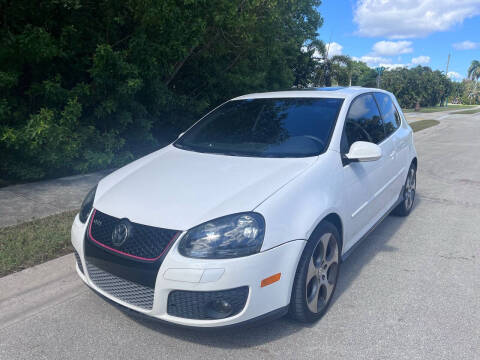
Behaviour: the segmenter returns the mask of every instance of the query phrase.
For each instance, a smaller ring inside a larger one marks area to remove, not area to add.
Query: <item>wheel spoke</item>
[[[312,278],[317,276],[317,270],[313,262],[313,257],[310,258],[310,260],[307,275],[306,283],[308,284],[311,280]]]
[[[323,266],[324,270],[327,270],[330,266],[333,263],[338,261],[338,252],[337,243],[335,239],[332,234],[329,234],[328,241],[326,247],[326,254],[323,262]]]
[[[337,276],[338,270],[338,264],[339,263],[335,262],[331,264],[326,274],[326,278],[325,280],[328,284],[333,285],[336,283]]]
[[[307,299],[307,304],[309,308],[313,313],[317,313],[318,311],[318,300],[319,286],[317,286],[317,290],[316,290],[314,295],[312,295],[311,300],[312,301],[308,301]]]
[[[332,234],[330,233],[325,233],[320,239],[321,242],[323,246],[324,250],[324,257],[328,256],[327,255],[328,247],[330,239],[332,236]]]
[[[334,286],[334,284],[332,284],[329,282],[327,280],[325,284],[327,291],[325,299],[325,303],[328,302],[329,299],[332,294]]]

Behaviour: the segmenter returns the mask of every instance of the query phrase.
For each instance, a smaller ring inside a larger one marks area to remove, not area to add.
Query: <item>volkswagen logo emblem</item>
[[[119,247],[123,245],[127,239],[129,235],[129,228],[130,228],[128,220],[124,220],[120,221],[114,228],[114,229],[112,233],[112,244],[117,247]]]

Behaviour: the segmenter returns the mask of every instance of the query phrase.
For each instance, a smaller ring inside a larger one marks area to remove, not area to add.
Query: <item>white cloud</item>
[[[357,4],[354,9],[354,21],[358,24],[358,29],[357,33],[362,36],[370,37],[407,38],[422,37],[434,32],[447,30],[457,24],[462,23],[464,19],[473,17],[480,14],[480,0],[358,0]]]
[[[332,43],[326,43],[325,46],[328,53],[328,57],[330,58],[333,56],[338,55],[342,55],[342,52],[343,46],[338,43],[334,42],[330,42]],[[315,50],[312,56],[318,59],[322,58],[322,57],[318,50],[315,49]],[[305,52],[309,49],[305,46],[302,46],[301,51]]]
[[[390,70],[400,68],[405,68],[409,66],[405,64],[392,64],[386,63],[388,64],[379,64],[379,66],[384,67],[388,70]]]
[[[329,58],[336,55],[342,55],[342,52],[343,46],[335,42],[333,42],[325,44],[328,54],[328,56]]]
[[[459,73],[454,71],[450,71],[449,73],[448,71],[448,76],[450,79],[460,81],[458,80],[463,80],[464,77],[460,74]]]
[[[383,57],[367,55],[359,57],[353,57],[352,59],[356,61],[360,61],[364,62],[370,67],[375,67],[382,63],[387,63],[391,62],[391,60],[387,58]]]
[[[408,41],[379,41],[373,45],[372,51],[375,55],[384,56],[392,56],[409,53],[413,52],[413,48],[411,46],[412,42]]]
[[[406,64],[396,63],[392,63],[391,59],[390,58],[367,55],[364,55],[366,56],[356,57],[352,57],[353,60],[357,61],[361,61],[367,64],[370,68],[383,67],[384,67],[389,70],[397,68],[408,67],[408,65]]]
[[[478,47],[480,47],[480,43],[473,42],[468,40],[462,42],[456,43],[453,44],[453,47],[458,50],[470,50],[475,49]]]
[[[411,59],[411,63],[417,65],[421,65],[428,64],[430,61],[430,57],[428,56],[419,56]]]

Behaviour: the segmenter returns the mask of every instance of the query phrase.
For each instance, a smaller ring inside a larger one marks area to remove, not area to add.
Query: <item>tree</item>
[[[350,72],[351,60],[348,56],[341,55],[329,56],[329,46],[326,46],[324,42],[318,39],[316,39],[310,43],[306,50],[311,53],[315,62],[315,67],[313,79],[313,86],[332,86],[332,81],[338,81],[343,71],[348,74]]]
[[[382,78],[382,88],[391,92],[396,96],[400,104],[404,108],[413,108],[418,101],[421,106],[435,106],[439,104],[441,100],[451,93],[452,85],[452,81],[440,71],[433,71],[428,67],[418,66],[412,69],[402,68],[389,70],[384,72]]]
[[[477,89],[478,81],[480,78],[480,61],[474,59],[468,69],[468,73],[467,74],[469,79],[471,79],[474,85],[472,91],[469,95],[472,99],[476,99],[478,96],[478,91]]]
[[[468,78],[469,78],[474,81],[478,81],[480,78],[480,61],[476,60],[472,60],[471,64],[468,69]]]
[[[0,1],[0,133],[0,177],[15,179],[35,179],[117,166],[156,149],[172,140],[202,114],[229,98],[250,92],[289,88],[294,84],[308,84],[312,59],[301,51],[302,46],[317,38],[317,29],[323,22],[318,10],[320,0],[198,0],[102,0],[94,1],[74,0]]]
[[[367,66],[364,62],[358,61],[352,61],[351,80],[351,84],[356,86],[371,87],[376,87],[376,74],[375,70]]]

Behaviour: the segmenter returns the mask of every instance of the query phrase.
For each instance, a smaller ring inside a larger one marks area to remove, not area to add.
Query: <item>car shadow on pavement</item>
[[[244,327],[221,329],[197,329],[185,328],[167,324],[141,316],[134,312],[122,309],[122,312],[127,316],[140,325],[167,336],[203,345],[226,349],[249,348],[275,341],[299,332],[308,331],[317,324],[303,324],[290,319],[286,316],[276,320],[260,324]],[[406,220],[406,218],[390,215],[366,238],[356,248],[343,264],[336,291],[329,308],[334,307],[336,302],[355,280],[361,272],[362,267],[369,263],[378,253],[398,251],[396,247],[389,246],[388,242]],[[417,207],[422,200],[417,196],[414,206]],[[415,216],[415,208],[412,211],[412,216]]]
[[[394,252],[398,250],[396,247],[389,245],[389,241],[395,234],[405,221],[407,221],[408,217],[401,217],[390,214],[362,241],[358,245],[349,257],[343,262],[339,278],[334,296],[331,302],[330,307],[334,306],[335,302],[338,300],[345,290],[347,290],[359,275],[363,267],[371,261],[378,253],[387,252]],[[415,210],[422,201],[417,192],[415,199],[414,205],[410,216],[415,216]]]

